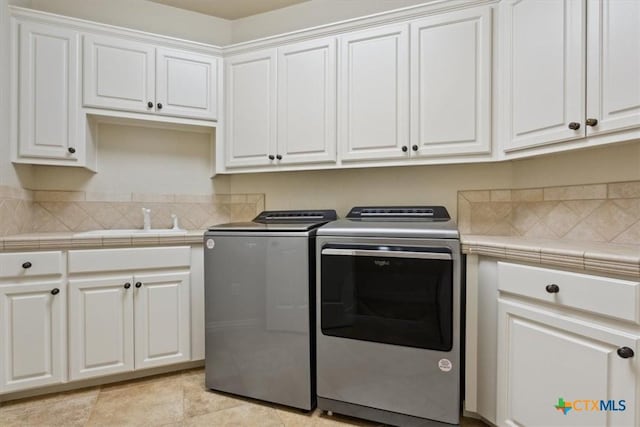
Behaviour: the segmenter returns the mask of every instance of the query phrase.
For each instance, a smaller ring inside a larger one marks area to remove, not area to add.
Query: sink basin
[[[94,230],[83,232],[77,233],[77,235],[86,236],[103,236],[126,235],[176,235],[187,234],[186,230],[162,229],[152,229],[148,230],[138,229],[106,229],[104,230]]]

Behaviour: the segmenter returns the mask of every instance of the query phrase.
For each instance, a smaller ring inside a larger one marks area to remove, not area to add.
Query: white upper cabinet
[[[586,13],[585,0],[506,0],[500,3],[499,32],[500,43],[499,56],[500,66],[498,72],[500,84],[499,88],[500,106],[499,121],[502,127],[501,138],[505,152],[585,137],[585,45],[586,41],[585,32]]]
[[[588,0],[587,9],[587,35],[588,39],[587,66],[588,85],[587,90],[587,135],[592,135],[633,128],[640,127],[640,2],[636,0]]]
[[[441,156],[490,153],[491,146],[492,8],[484,7],[429,17],[411,24],[411,49],[412,54],[411,77],[411,137],[412,151],[421,156]]]
[[[274,163],[277,149],[276,140],[276,49],[267,50],[234,56],[226,59],[226,166],[230,167],[241,166],[264,166]]]
[[[409,135],[409,28],[407,24],[402,24],[342,35],[339,39],[340,61],[339,123],[339,139],[340,155],[342,160],[389,159],[408,157]]]
[[[218,65],[219,61],[216,57],[187,51],[157,47],[151,44],[102,35],[84,35],[84,105],[91,107],[146,113],[205,120],[216,120],[218,116]]]
[[[103,108],[141,112],[153,111],[155,103],[155,48],[151,45],[113,37],[103,36],[85,35],[84,40],[84,105]]]
[[[210,56],[177,50],[158,48],[156,58],[157,62],[156,71],[156,104],[157,112],[166,115],[198,118],[209,120],[217,118],[218,84],[217,80],[219,59]]]
[[[52,164],[65,164],[78,165],[78,159],[84,156],[83,146],[84,142],[79,140],[78,129],[80,104],[79,99],[79,33],[67,28],[32,22],[18,22],[18,68],[14,79],[19,87],[18,110],[18,144],[14,161],[30,161],[34,159],[52,159],[58,162]]]
[[[336,161],[336,42],[334,38],[329,38],[289,45],[278,49],[277,78],[278,93],[277,120],[277,155],[278,164],[321,162]]]

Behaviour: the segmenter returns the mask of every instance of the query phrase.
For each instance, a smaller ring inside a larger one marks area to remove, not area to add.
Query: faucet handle
[[[178,218],[176,214],[171,214],[171,218],[172,218],[173,225],[172,229],[174,230],[178,230],[180,229],[178,223]]]

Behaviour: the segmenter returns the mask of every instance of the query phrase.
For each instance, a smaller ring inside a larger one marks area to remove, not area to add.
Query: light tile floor
[[[204,386],[204,369],[196,369],[142,379],[10,402],[0,403],[0,427],[27,426],[199,426],[313,427],[334,426],[375,426],[376,424],[357,419],[336,415],[330,417],[318,410],[308,413],[252,400],[209,391]],[[486,425],[479,421],[464,417],[462,425],[466,427],[480,427]]]

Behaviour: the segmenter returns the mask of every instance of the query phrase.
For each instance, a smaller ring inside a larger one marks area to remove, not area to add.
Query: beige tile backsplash
[[[203,229],[210,225],[226,222],[250,220],[265,207],[264,194],[202,195],[80,192],[74,191],[30,191],[0,186],[0,236],[34,232],[54,232],[85,231],[99,229],[141,228],[143,224],[142,207],[151,208],[152,228],[168,228],[172,226],[171,214],[177,214],[180,227],[189,230]]]
[[[463,191],[458,192],[458,224],[461,232],[469,234],[499,235],[621,243],[640,243],[640,181],[627,182],[511,190]]]

